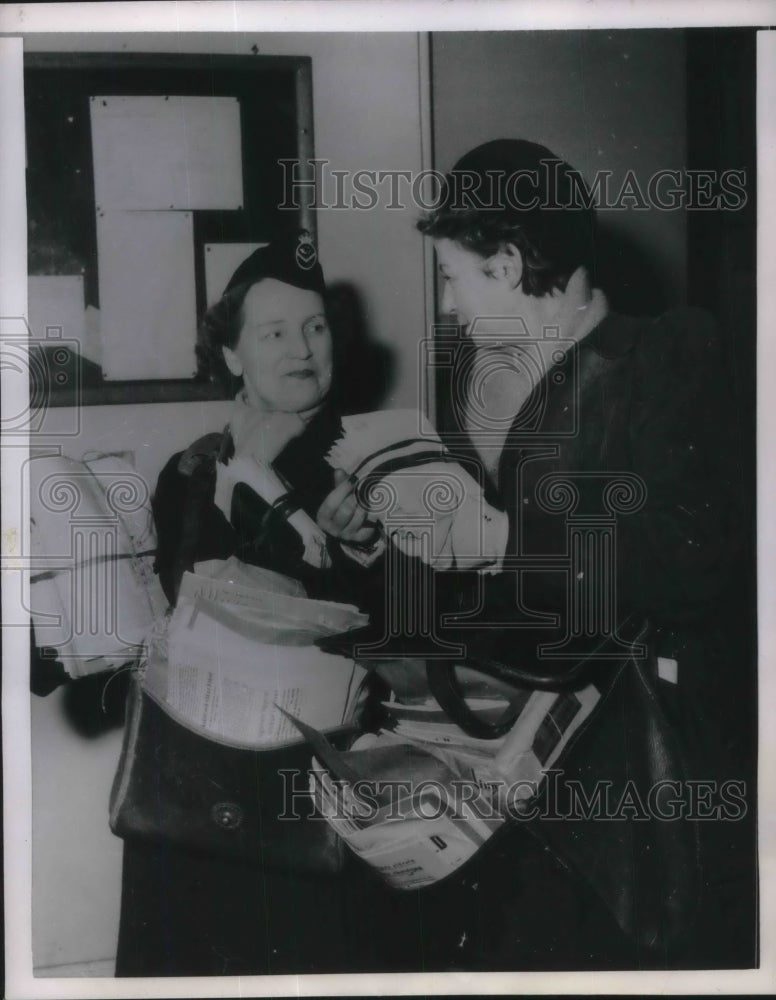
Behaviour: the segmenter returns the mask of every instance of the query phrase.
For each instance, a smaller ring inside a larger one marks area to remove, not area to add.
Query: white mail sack
[[[488,504],[478,483],[447,451],[433,427],[418,410],[390,410],[343,417],[343,435],[333,446],[327,456],[330,466],[344,470],[356,479],[358,499],[382,525],[389,539],[407,555],[416,556],[436,569],[476,569],[494,573],[500,569],[508,538],[507,515]]]
[[[38,647],[53,647],[68,673],[74,678],[115,667],[139,657],[144,640],[155,619],[163,614],[168,604],[152,568],[156,543],[147,484],[124,457],[113,455],[98,456],[85,462],[57,455],[33,457],[29,465],[30,537],[24,548],[32,554],[30,573],[30,609]]]

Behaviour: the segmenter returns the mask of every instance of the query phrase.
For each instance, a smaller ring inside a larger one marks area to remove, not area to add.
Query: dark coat
[[[321,572],[302,560],[303,545],[299,536],[280,513],[275,510],[248,485],[238,482],[233,491],[230,521],[215,503],[216,463],[230,460],[235,449],[228,430],[202,437],[169,460],[161,472],[152,502],[158,540],[155,568],[169,601],[174,604],[183,572],[191,571],[195,562],[236,556],[242,561],[274,570],[301,580],[310,596],[349,602],[359,592],[359,582],[368,574],[344,554],[336,542],[329,541],[330,568]],[[341,432],[341,417],[332,407],[323,407],[301,434],[286,445],[273,464],[297,505],[314,519],[318,509],[335,484],[333,471],[324,457]]]
[[[516,417],[499,466],[498,501],[511,514],[509,553],[555,555],[565,552],[567,526],[573,519],[616,515],[618,496],[605,496],[606,487],[626,477],[644,494],[635,511],[617,514],[615,568],[619,612],[636,611],[652,619],[656,626],[669,627],[708,616],[724,597],[741,554],[744,479],[740,465],[741,449],[723,343],[712,318],[698,310],[675,310],[656,320],[639,320],[610,315],[537,388],[526,409],[535,413],[533,427]],[[554,512],[538,486],[550,476],[574,484],[579,501]],[[540,604],[557,605],[561,582],[558,573],[545,573],[531,586]],[[594,574],[602,570],[582,554],[579,567]]]
[[[510,551],[541,552],[564,551],[568,519],[580,513],[607,513],[600,486],[624,471],[643,485],[643,504],[634,512],[617,515],[614,566],[617,621],[630,612],[651,621],[657,655],[675,658],[679,665],[678,701],[690,753],[700,770],[717,774],[745,766],[754,729],[754,555],[745,520],[753,493],[752,469],[746,469],[743,408],[734,391],[732,344],[707,314],[699,310],[675,310],[655,320],[608,316],[579,346],[576,377],[548,385],[542,423],[556,454],[525,463],[525,446],[537,443],[534,436],[514,426],[499,472],[499,494],[511,517]],[[549,513],[537,504],[537,489],[544,475],[559,473],[579,486],[580,500],[574,512]],[[531,585],[538,606],[557,608],[563,584],[578,588],[580,581],[548,573],[535,575]],[[572,406],[576,405],[576,433],[567,437],[551,437]],[[603,569],[583,554],[576,568],[599,586]],[[740,698],[738,713],[729,712],[731,684]]]
[[[711,317],[699,310],[675,310],[657,319],[632,319],[610,314],[544,378],[513,422],[500,459],[497,483],[487,478],[472,444],[464,434],[454,434],[451,448],[484,482],[487,501],[509,514],[508,565],[504,573],[484,580],[489,629],[468,632],[471,647],[507,655],[510,637],[491,627],[497,621],[537,622],[530,634],[536,643],[558,641],[565,634],[584,631],[582,599],[597,600],[594,627],[612,630],[629,615],[650,621],[658,655],[677,658],[683,671],[683,689],[698,695],[701,686],[719,687],[722,707],[721,681],[701,663],[723,626],[729,633],[722,644],[751,654],[753,561],[751,539],[744,522],[752,492],[752,470],[745,468],[745,420],[732,392],[732,363],[726,354],[727,346]],[[600,559],[596,545],[581,545],[572,561],[572,532],[589,539],[606,526],[615,542],[609,567]],[[442,610],[462,601],[460,584],[437,584]],[[600,613],[603,593],[611,593],[611,617],[602,624]],[[548,613],[560,617],[554,626],[537,616]]]
[[[484,580],[479,628],[439,630],[439,638],[463,640],[470,655],[511,663],[532,658],[541,643],[560,643],[566,656],[571,648],[583,649],[607,631],[616,637],[627,618],[651,624],[651,655],[678,660],[678,685],[657,681],[654,693],[679,742],[676,776],[717,784],[732,779],[745,789],[746,814],[734,824],[721,819],[695,824],[703,887],[696,924],[683,946],[714,963],[723,950],[733,965],[752,958],[755,938],[743,930],[735,942],[726,934],[724,913],[728,905],[741,914],[741,928],[755,926],[755,794],[756,684],[753,546],[744,518],[751,507],[753,472],[746,466],[745,411],[731,390],[733,365],[727,344],[709,316],[697,310],[677,310],[655,320],[609,316],[544,377],[513,422],[502,453],[496,483],[486,477],[472,442],[454,433],[451,446],[473,472],[479,468],[488,501],[509,514],[510,528],[506,572]],[[607,856],[606,876],[611,896],[627,880],[643,883],[650,866],[626,850],[611,825],[546,822],[533,830],[584,877],[595,870],[603,853]],[[641,771],[640,756],[653,738],[648,725],[627,736],[627,697],[620,728],[610,722],[568,758],[566,774],[622,784]],[[468,588],[459,573],[434,581],[437,613],[474,607],[476,586]],[[666,856],[661,882],[685,849],[677,839]],[[520,938],[519,919],[500,927],[504,943]],[[604,535],[615,541],[608,566],[597,543]],[[482,893],[492,866],[484,859],[476,881]],[[550,672],[558,650],[538,664]],[[678,895],[686,888],[680,873],[675,884]],[[513,625],[534,625],[515,632]]]

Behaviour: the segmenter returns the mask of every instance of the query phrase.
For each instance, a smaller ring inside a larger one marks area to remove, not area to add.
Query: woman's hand
[[[346,544],[359,545],[367,545],[377,540],[379,527],[373,522],[368,521],[368,514],[358,504],[355,494],[355,484],[342,469],[334,469],[335,487],[323,502],[317,513],[317,524],[328,534]]]

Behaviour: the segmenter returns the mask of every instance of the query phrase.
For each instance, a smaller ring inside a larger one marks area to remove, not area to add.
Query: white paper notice
[[[230,278],[237,268],[252,252],[268,244],[264,243],[225,243],[221,244],[205,244],[204,248],[206,293],[207,305],[212,305],[221,297]]]
[[[36,339],[46,339],[48,329],[57,330],[56,336],[79,339],[84,327],[84,287],[82,275],[46,276],[28,276],[29,324]]]
[[[36,341],[42,341],[58,339],[74,340],[78,342],[80,355],[99,363],[99,357],[95,357],[86,342],[85,327],[84,277],[80,274],[59,276],[28,276],[28,318],[30,328]]]
[[[192,216],[190,212],[133,212],[117,210],[97,212],[99,284],[103,374],[107,380],[125,380],[192,378],[197,370],[195,351],[196,329],[196,305]]]
[[[239,102],[233,97],[156,96],[138,97],[92,96],[90,102],[96,204],[98,208],[178,210],[192,209],[231,210],[241,208],[243,203],[242,161]]]

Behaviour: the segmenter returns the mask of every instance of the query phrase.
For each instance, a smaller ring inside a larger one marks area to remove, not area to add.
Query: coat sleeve
[[[735,583],[741,558],[746,481],[743,465],[744,443],[742,412],[735,399],[731,375],[733,368],[725,356],[725,345],[712,318],[699,310],[682,310],[668,314],[657,321],[641,346],[634,365],[629,431],[632,466],[647,487],[645,504],[637,513],[621,518],[618,530],[617,566],[622,604],[643,610],[661,622],[681,622],[703,615],[722,600],[727,589]]]
[[[233,530],[213,501],[215,483],[214,456],[194,451],[189,451],[173,455],[160,474],[152,502],[152,507],[157,537],[155,568],[166,596],[172,605],[176,602],[180,581],[184,572],[192,569],[195,562],[213,558],[227,558],[235,551],[236,543]]]
[[[618,515],[614,559],[618,621],[631,613],[665,627],[703,622],[725,612],[727,599],[742,584],[748,540],[745,521],[748,499],[745,416],[730,376],[733,367],[724,353],[729,346],[710,316],[698,310],[677,310],[653,322],[641,336],[615,394],[628,405],[616,412],[603,411],[604,426],[618,442],[616,464],[606,466],[613,474],[618,468],[637,474],[644,488],[645,500],[639,511]],[[566,577],[560,572],[538,570],[523,575],[520,594],[524,606],[535,611],[560,613],[563,622],[570,608]],[[516,580],[510,572],[483,581],[485,606],[508,617],[516,612]],[[610,593],[609,580],[596,580],[596,574],[611,571],[585,549],[580,556],[588,594]],[[449,587],[436,588],[454,604],[464,592],[452,579]],[[558,514],[557,553],[565,552],[564,518]],[[548,531],[528,518],[519,523],[522,531]],[[449,605],[438,596],[438,607],[446,609]],[[584,431],[593,435],[601,431],[594,426]],[[514,518],[517,499],[508,510]],[[597,454],[591,443],[588,454]]]

